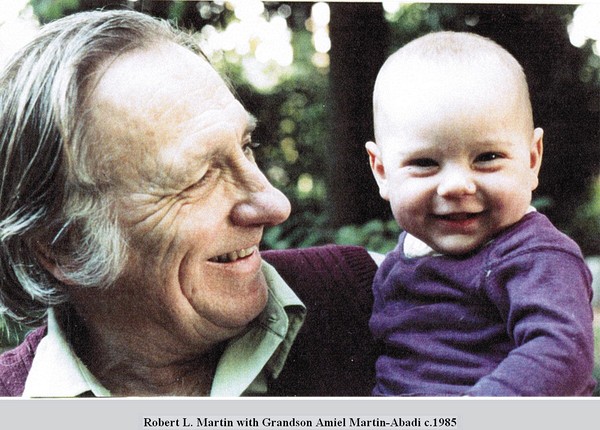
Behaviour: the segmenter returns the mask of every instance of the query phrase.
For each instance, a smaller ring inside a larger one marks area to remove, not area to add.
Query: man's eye
[[[200,178],[194,183],[190,185],[182,191],[184,192],[188,192],[193,191],[200,188],[204,186],[206,182],[212,179],[213,175],[213,171],[214,170],[210,169],[203,174],[201,178]]]
[[[254,157],[254,150],[260,146],[260,143],[251,141],[247,143],[243,146],[243,150],[247,157]]]
[[[438,166],[438,164],[435,160],[428,158],[417,158],[419,159],[414,159],[409,161],[407,164],[408,166],[415,167],[423,168],[434,167]]]
[[[489,162],[497,160],[503,157],[502,156],[502,155],[498,153],[494,152],[487,152],[482,154],[481,154],[476,157],[475,162]]]

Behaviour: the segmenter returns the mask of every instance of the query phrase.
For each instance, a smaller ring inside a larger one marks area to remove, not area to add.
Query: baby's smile
[[[445,233],[452,232],[456,233],[459,232],[465,233],[474,231],[472,230],[481,228],[480,221],[483,216],[484,212],[480,211],[478,212],[456,212],[437,214],[433,214],[432,216]]]
[[[432,215],[437,218],[442,220],[455,221],[463,221],[476,218],[483,213],[481,212],[454,212],[456,213],[437,214]]]

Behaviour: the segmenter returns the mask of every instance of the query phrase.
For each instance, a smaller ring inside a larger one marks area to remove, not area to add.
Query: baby
[[[408,44],[387,59],[378,76],[374,92],[375,141],[366,144],[371,166],[382,197],[390,203],[395,219],[403,230],[397,247],[387,255],[374,280],[375,303],[370,325],[373,335],[385,344],[385,353],[377,361],[376,395],[445,396],[582,396],[591,394],[595,384],[593,377],[593,342],[590,275],[577,245],[530,206],[542,158],[542,130],[534,127],[526,79],[520,65],[507,51],[488,39],[468,33],[439,32],[424,36]]]

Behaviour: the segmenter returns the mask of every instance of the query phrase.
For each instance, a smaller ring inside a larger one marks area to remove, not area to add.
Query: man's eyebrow
[[[250,134],[255,130],[257,126],[258,120],[255,116],[249,113],[248,114],[248,118],[247,125],[245,131],[246,135]]]

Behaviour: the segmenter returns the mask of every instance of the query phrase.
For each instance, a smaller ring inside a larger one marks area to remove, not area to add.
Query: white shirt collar
[[[75,354],[57,320],[54,309],[48,309],[48,328],[47,335],[40,342],[33,360],[31,369],[28,375],[22,397],[74,397],[91,391],[97,397],[110,396],[110,392],[104,388],[83,363]]]
[[[284,364],[294,339],[304,320],[306,308],[272,266],[263,261],[262,270],[269,287],[269,297],[265,309],[247,332],[229,342],[218,364],[210,396],[238,396],[244,394],[263,394],[267,389],[266,385],[267,373],[273,377],[277,377]],[[23,397],[76,397],[90,392],[97,397],[107,397],[111,394],[94,376],[74,352],[58,322],[54,310],[50,309],[48,313],[48,332],[38,346],[26,381]]]

